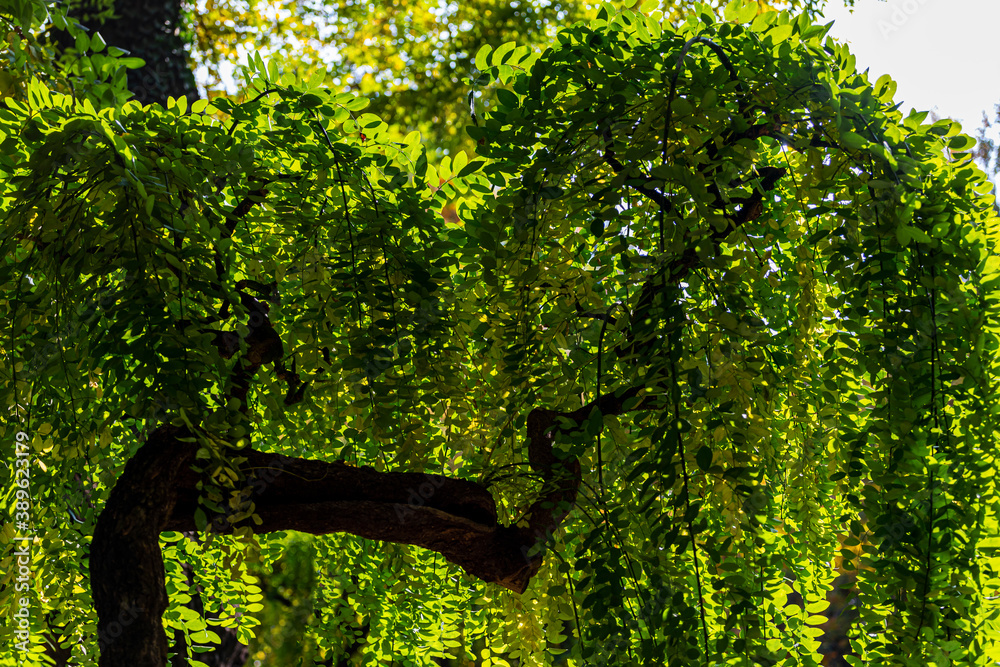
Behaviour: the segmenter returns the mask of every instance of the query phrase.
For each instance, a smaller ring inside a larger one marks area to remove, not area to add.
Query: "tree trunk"
[[[189,65],[184,42],[181,37],[182,16],[180,0],[116,0],[113,7],[114,17],[102,21],[96,16],[107,4],[107,0],[85,0],[71,11],[71,16],[89,29],[91,35],[98,31],[107,44],[128,51],[131,56],[142,58],[146,63],[145,67],[128,71],[128,88],[142,104],[159,103],[166,106],[168,96],[187,96],[189,102],[198,97],[194,76]],[[73,42],[65,32],[55,34],[55,40],[64,47],[72,46]]]
[[[253,505],[259,525],[234,515],[210,517],[209,529],[223,534],[246,524],[257,533],[294,530],[318,534],[346,532],[366,538],[420,546],[437,552],[475,577],[522,593],[541,564],[545,545],[575,502],[582,472],[576,459],[559,459],[551,448],[557,437],[580,429],[595,409],[606,415],[647,408],[646,400],[635,401],[639,388],[607,394],[575,411],[566,413],[535,408],[526,419],[530,466],[544,478],[544,493],[532,504],[521,527],[498,525],[495,502],[488,490],[471,481],[430,474],[378,471],[342,463],[301,459],[246,449],[230,452],[243,460],[239,467],[246,489],[245,502],[238,512]],[[164,567],[158,539],[160,531],[195,531],[199,475],[191,469],[198,446],[187,429],[161,425],[125,466],[98,520],[91,547],[90,571],[101,649],[99,667],[164,667],[167,659],[167,638],[160,618],[167,606]]]

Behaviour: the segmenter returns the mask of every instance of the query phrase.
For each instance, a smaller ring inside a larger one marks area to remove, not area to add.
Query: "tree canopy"
[[[36,38],[45,7],[11,3],[0,115],[0,303],[4,308],[0,384],[5,480],[0,589],[2,664],[61,657],[78,665],[198,665],[228,628],[243,644],[274,632],[275,600],[295,627],[299,655],[320,664],[627,665],[993,664],[997,659],[997,366],[1000,263],[994,197],[957,124],[899,110],[889,76],[871,83],[848,50],[807,18],[735,2],[718,11],[700,4],[674,24],[660,12],[600,7],[589,20],[561,29],[544,51],[511,42],[478,47],[471,64],[484,101],[466,128],[467,148],[431,158],[420,133],[389,126],[354,92],[330,89],[326,71],[308,74],[251,56],[243,95],[148,105],[126,100],[125,69],[137,65],[93,35],[81,38],[74,61],[53,61]],[[833,646],[834,594],[845,596],[848,646]]]
[[[511,41],[536,48],[547,47],[560,27],[593,18],[601,5],[577,0],[479,0],[457,3],[414,1],[391,3],[361,3],[348,0],[309,2],[290,0],[263,2],[223,0],[207,3],[204,11],[197,12],[192,23],[194,60],[203,66],[209,96],[233,87],[226,75],[250,53],[260,52],[265,59],[275,59],[283,70],[293,70],[306,78],[320,71],[326,73],[325,85],[346,88],[369,99],[371,111],[381,116],[401,137],[411,131],[420,131],[425,145],[433,152],[471,149],[464,128],[468,121],[470,82],[480,78],[472,57],[484,46],[496,47]],[[664,20],[678,21],[695,3],[686,0],[652,1],[643,6],[664,12]],[[784,8],[815,12],[819,9],[817,0],[790,0],[775,3],[759,2],[761,8]],[[617,3],[627,9],[639,9],[640,1]],[[714,0],[709,4],[719,9],[727,3]],[[488,95],[480,101],[488,104],[492,97]]]

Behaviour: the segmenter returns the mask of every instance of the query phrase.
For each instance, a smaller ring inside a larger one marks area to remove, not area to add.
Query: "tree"
[[[997,122],[1000,122],[1000,105],[996,105],[994,109],[994,117],[992,121],[984,110],[981,125],[977,128],[976,137],[978,143],[975,152],[976,160],[991,178],[1000,172],[1000,151],[994,137],[995,133],[994,128]]]
[[[183,12],[180,1],[91,0],[74,4],[74,13],[92,34],[99,30],[105,41],[147,61],[147,67],[129,74],[129,87],[139,101],[165,103],[168,96],[193,98],[194,82],[186,61],[184,35],[190,35],[192,59],[203,68],[208,96],[226,92],[227,72],[256,52],[284,72],[292,71],[304,79],[319,77],[331,88],[346,88],[367,97],[373,110],[402,135],[420,130],[428,147],[449,152],[471,148],[464,130],[470,114],[469,82],[478,78],[471,57],[484,45],[496,46],[511,41],[542,47],[553,38],[557,27],[593,17],[596,7],[577,0],[524,0],[514,3],[491,0],[446,4],[436,2],[372,3],[221,0],[199,4],[197,12]],[[693,3],[673,0],[662,4],[666,19],[678,20]],[[819,9],[817,0],[789,0],[775,5],[814,13]],[[75,44],[64,32],[63,47]],[[773,5],[760,1],[762,11]],[[713,0],[713,7],[726,4]]]
[[[566,28],[542,55],[510,43],[477,51],[475,65],[495,88],[494,104],[468,132],[480,156],[454,153],[432,166],[415,132],[401,140],[352,93],[337,93],[254,60],[246,100],[169,100],[166,108],[121,101],[121,70],[108,54],[76,97],[34,78],[0,110],[3,225],[0,300],[10,314],[3,326],[4,442],[13,474],[4,501],[18,523],[5,523],[4,605],[37,647],[46,632],[71,648],[76,663],[163,666],[177,632],[175,664],[195,660],[224,624],[248,640],[264,593],[244,572],[277,560],[289,529],[312,533],[317,602],[309,635],[328,664],[343,657],[383,664],[816,664],[831,582],[845,572],[856,582],[851,649],[863,664],[979,664],[995,659],[995,522],[997,228],[987,181],[966,152],[974,143],[949,122],[899,114],[888,76],[872,84],[821,25],[732,3],[720,18],[703,6],[674,28],[656,15],[603,8],[591,23]],[[437,213],[454,201],[457,222]],[[184,606],[198,591],[204,611]]]
[[[146,66],[133,69],[127,76],[127,87],[139,102],[166,105],[168,97],[186,96],[192,101],[198,96],[193,74],[188,64],[185,43],[181,33],[183,23],[180,0],[120,0],[116,2],[105,0],[87,0],[72,3],[72,19],[82,30],[57,30],[52,34],[63,50],[70,49],[71,60],[90,51],[99,52],[102,44],[107,44],[145,62]]]
[[[312,3],[255,3],[238,0],[218,1],[194,18],[194,60],[206,64],[209,91],[226,90],[221,66],[244,60],[242,54],[258,51],[279,63],[282,70],[293,69],[305,77],[325,71],[327,86],[345,87],[370,99],[371,109],[402,135],[419,130],[428,148],[446,152],[471,149],[465,130],[474,100],[470,95],[470,81],[478,80],[480,72],[473,66],[473,56],[484,46],[496,47],[512,41],[540,48],[551,42],[558,28],[593,18],[600,5],[576,0],[522,0],[515,2],[480,0],[458,3],[421,2],[391,3],[362,3],[340,0]],[[654,8],[664,12],[664,20],[677,21],[697,3],[684,0],[642,3],[632,0],[615,4],[625,9]],[[757,2],[762,11],[776,7],[818,13],[820,3],[815,0],[790,0],[782,2]],[[708,4],[719,9],[727,3],[714,0]],[[490,103],[491,96],[479,97],[480,103]]]

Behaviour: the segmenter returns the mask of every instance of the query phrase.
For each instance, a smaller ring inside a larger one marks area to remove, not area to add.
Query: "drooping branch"
[[[715,168],[708,169],[708,165],[717,164],[721,161],[719,148],[713,138],[702,145],[711,161],[697,169],[705,179],[706,190],[714,198],[710,205],[720,211],[729,224],[721,228],[685,231],[686,248],[678,255],[666,262],[644,282],[629,325],[626,331],[626,341],[615,350],[619,357],[639,355],[651,345],[650,341],[636,342],[640,330],[651,324],[654,301],[667,285],[678,285],[709,253],[717,254],[726,237],[763,215],[765,193],[771,192],[786,172],[785,168],[766,166],[756,167],[750,194],[744,197],[726,198],[716,181]],[[643,173],[639,166],[622,164],[615,153],[615,138],[610,125],[604,122],[597,131],[603,145],[602,160],[617,174],[626,176],[625,185],[632,188],[657,205],[659,209],[662,240],[664,216],[675,211],[676,207],[663,188],[663,183]],[[782,124],[771,119],[755,123],[741,85],[723,50],[710,40],[695,38],[685,44],[674,72],[669,99],[673,99],[677,79],[686,53],[693,44],[703,42],[717,54],[737,84],[740,93],[739,112],[746,124],[746,129],[739,131],[731,129],[721,134],[722,145],[731,145],[741,140],[754,140],[778,134]],[[663,159],[666,163],[666,147],[670,126],[669,105],[663,141]]]
[[[581,430],[590,418],[652,407],[653,401],[639,386],[607,394],[571,412],[535,408],[526,419],[529,464],[542,478],[542,489],[519,526],[499,525],[495,502],[487,489],[471,481],[418,473],[388,472],[248,450],[228,452],[248,489],[231,515],[212,517],[210,530],[227,533],[246,524],[258,533],[291,529],[316,534],[347,532],[361,537],[419,546],[436,552],[477,578],[522,593],[541,565],[545,548],[576,501],[582,480],[581,464],[574,456],[559,456],[553,449],[560,437]],[[166,661],[167,644],[161,620],[167,601],[158,537],[161,531],[194,531],[201,477],[191,469],[198,448],[189,431],[165,425],[156,430],[127,465],[99,519],[91,550],[91,578],[100,631],[113,640],[102,645],[100,667],[162,667]],[[283,341],[269,321],[267,306],[237,287],[250,319],[242,353],[234,370],[232,396],[245,403],[251,381],[263,364],[274,363],[282,374]],[[741,206],[728,216],[733,223],[728,229],[703,231],[698,243],[714,245],[716,252],[728,233],[761,214],[763,193],[771,189],[784,170],[761,168],[759,186],[747,197],[729,203]],[[264,189],[249,193],[227,218],[226,232],[233,235],[237,224],[267,193]],[[675,282],[699,260],[694,247],[665,264]],[[627,182],[665,209],[672,204],[641,174]],[[230,358],[241,347],[221,331],[216,343],[223,357]],[[616,172],[623,168],[610,147],[604,157]],[[216,267],[220,285],[227,274],[219,257]],[[644,289],[638,305],[643,306],[648,293]],[[655,293],[655,285],[648,291],[650,302]],[[630,339],[639,310],[629,328]]]
[[[763,203],[764,194],[773,190],[780,179],[786,172],[785,168],[762,166],[757,170],[759,187],[755,187],[749,196],[733,201],[741,205],[732,213],[727,215],[731,224],[723,228],[714,230],[704,239],[691,244],[681,255],[670,263],[668,275],[672,283],[677,283],[685,277],[691,269],[700,264],[699,248],[704,247],[706,239],[713,254],[717,254],[723,242],[728,236],[761,216],[764,210]]]
[[[251,191],[243,197],[233,210],[231,214],[227,215],[224,232],[222,234],[223,238],[230,238],[234,233],[239,223],[250,211],[255,205],[263,201],[269,191],[263,186]]]
[[[648,327],[654,320],[652,315],[656,298],[668,285],[676,286],[696,267],[701,264],[703,256],[718,254],[725,239],[762,215],[764,211],[764,195],[774,189],[778,182],[787,173],[785,168],[762,166],[757,171],[756,185],[749,196],[734,200],[740,207],[726,215],[731,223],[723,228],[714,229],[698,238],[689,240],[688,247],[664,265],[644,282],[632,314],[631,323],[626,332],[626,341],[616,349],[619,357],[640,354],[652,344],[647,336],[640,335],[640,329]]]
[[[638,168],[630,170],[617,158],[614,149],[614,140],[610,126],[604,128],[602,138],[604,145],[603,159],[617,175],[627,171],[628,178],[625,183],[657,204],[661,210],[668,212],[672,210],[673,205],[665,194],[656,187],[658,181],[646,175]]]

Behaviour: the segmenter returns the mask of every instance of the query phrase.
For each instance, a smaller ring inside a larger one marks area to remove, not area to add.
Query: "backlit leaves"
[[[201,525],[215,512],[251,513],[217,444],[250,439],[260,449],[396,470],[443,473],[489,485],[504,524],[520,522],[542,483],[525,465],[525,416],[536,407],[569,413],[599,396],[641,387],[620,415],[594,410],[576,425],[564,418],[555,450],[580,458],[581,496],[524,597],[486,586],[421,550],[345,536],[162,536],[171,603],[164,620],[196,650],[230,627],[246,642],[256,633],[278,641],[272,620],[295,618],[294,645],[313,658],[422,665],[446,656],[486,664],[814,664],[835,579],[856,602],[850,639],[864,664],[972,664],[994,658],[996,491],[997,224],[987,181],[962,153],[971,145],[955,124],[895,109],[890,79],[870,83],[847,51],[806,20],[732,3],[720,21],[703,5],[674,27],[655,14],[600,8],[593,24],[568,26],[543,53],[505,39],[465,53],[484,86],[469,147],[429,158],[419,122],[390,126],[364,96],[335,91],[255,54],[248,57],[244,97],[153,107],[103,102],[98,90],[76,97],[30,77],[0,110],[2,226],[0,395],[12,410],[3,431],[27,430],[37,459],[37,571],[46,588],[34,623],[84,647],[73,658],[93,665],[95,647],[82,553],[104,499],[140,440],[158,423],[199,423],[210,436],[198,459],[216,483],[202,489]],[[260,370],[245,407],[228,399],[233,363],[213,342],[219,328],[247,336],[250,312],[234,289],[237,283],[257,289],[284,344],[283,370],[309,383],[294,403],[276,366]],[[199,588],[206,612],[186,606]]]

